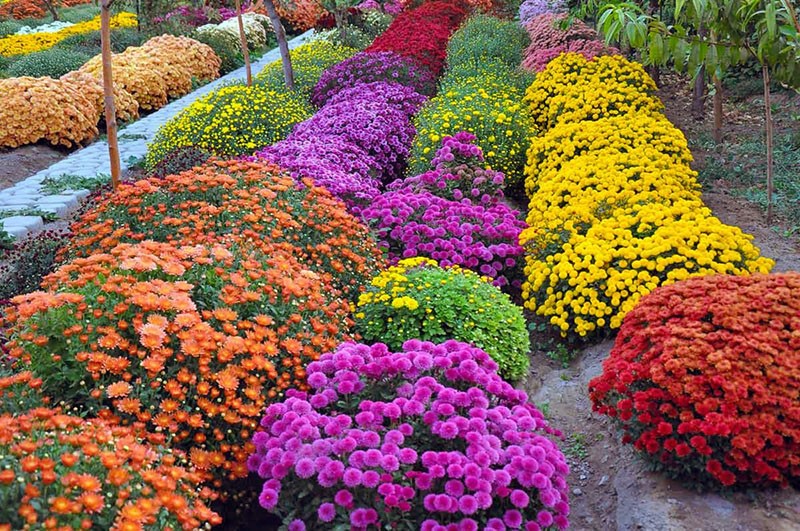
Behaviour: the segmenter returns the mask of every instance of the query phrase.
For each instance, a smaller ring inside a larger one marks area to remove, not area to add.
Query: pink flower
[[[321,504],[318,510],[318,516],[321,521],[326,522],[331,522],[335,518],[336,514],[336,507],[331,503],[327,502],[322,504]]]
[[[338,505],[347,508],[351,507],[353,502],[353,496],[348,490],[340,489],[334,497],[334,502]]]

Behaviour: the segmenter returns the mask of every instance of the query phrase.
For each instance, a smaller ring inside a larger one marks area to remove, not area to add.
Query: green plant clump
[[[383,342],[393,351],[398,351],[409,338],[439,343],[451,339],[471,343],[487,352],[499,366],[500,374],[510,380],[520,379],[528,375],[530,342],[521,308],[512,303],[508,296],[474,272],[456,267],[440,268],[435,261],[425,258],[414,258],[404,260],[375,277],[359,299],[355,315],[357,329],[366,342]]]
[[[295,92],[273,90],[267,86],[256,84],[250,87],[243,85],[231,85],[223,87],[195,102],[165,124],[157,133],[154,140],[149,146],[144,163],[145,169],[151,170],[170,153],[179,147],[194,146],[210,154],[230,157],[252,153],[260,148],[283,139],[290,133],[294,125],[310,117],[313,111],[306,97]]]
[[[58,78],[71,71],[79,68],[90,59],[90,55],[77,51],[55,47],[49,49],[28,54],[18,59],[9,66],[7,71],[10,77],[21,77],[25,76]]]
[[[447,53],[447,69],[449,73],[458,73],[462,75],[472,75],[485,70],[487,64],[495,63],[504,65],[510,70],[518,69],[522,62],[523,52],[530,43],[530,39],[525,29],[513,20],[503,20],[486,14],[478,14],[469,18],[461,28],[453,34],[448,44]]]
[[[224,75],[242,66],[244,62],[240,44],[237,40],[231,39],[229,33],[221,32],[212,32],[196,32],[193,36],[193,38],[211,47],[220,58],[222,62],[220,68],[220,74]]]

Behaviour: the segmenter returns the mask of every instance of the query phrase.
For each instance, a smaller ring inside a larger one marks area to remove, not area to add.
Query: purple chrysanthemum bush
[[[413,340],[406,342],[401,352],[389,352],[386,346],[346,343],[308,366],[309,394],[291,390],[284,401],[270,405],[253,440],[256,449],[247,466],[265,480],[259,500],[263,507],[280,515],[292,531],[341,525],[359,530],[378,529],[400,521],[415,522],[425,531],[496,529],[566,529],[569,511],[567,477],[569,470],[564,456],[549,436],[560,435],[547,425],[541,413],[527,401],[526,392],[514,388],[497,375],[497,366],[483,350],[452,340],[439,345]]]
[[[422,255],[436,260],[443,266],[457,265],[491,277],[498,286],[517,283],[523,249],[518,243],[519,234],[528,226],[520,218],[520,213],[502,202],[503,174],[484,167],[483,154],[473,143],[476,137],[464,131],[450,137],[445,137],[432,162],[433,169],[421,175],[392,183],[386,192],[378,196],[361,212],[361,216],[376,232],[382,245],[387,248],[391,262]]]
[[[519,18],[520,24],[524,26],[531,19],[540,15],[547,14],[563,13],[567,11],[566,1],[562,0],[525,0],[520,4],[519,11]]]

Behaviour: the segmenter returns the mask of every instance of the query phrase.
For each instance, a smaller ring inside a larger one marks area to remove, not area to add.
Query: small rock
[[[574,488],[572,492],[575,496],[581,496],[583,493],[581,489],[579,488]]]
[[[602,486],[604,485],[608,482],[609,478],[609,476],[607,475],[603,475],[600,480],[598,484],[598,486]]]
[[[580,474],[579,479],[581,480],[585,480],[587,479],[587,475],[585,474]]]

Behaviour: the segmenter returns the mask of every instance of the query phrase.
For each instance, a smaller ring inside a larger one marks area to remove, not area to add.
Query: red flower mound
[[[365,51],[371,52],[391,51],[415,59],[438,76],[443,69],[446,57],[446,48],[450,36],[468,13],[461,4],[444,1],[435,1],[427,3],[416,9],[401,13],[391,24],[384,33],[377,37]]]
[[[623,442],[631,442],[671,475],[713,485],[787,485],[790,479],[800,477],[800,272],[770,275],[698,277],[657,289],[643,299],[625,319],[609,357],[604,363],[604,373],[589,383],[590,396],[595,410],[619,419],[626,432]]]

